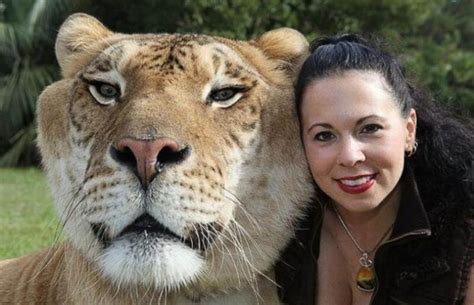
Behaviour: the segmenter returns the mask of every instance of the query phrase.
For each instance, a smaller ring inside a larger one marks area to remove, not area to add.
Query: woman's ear
[[[416,140],[416,136],[417,118],[416,111],[412,108],[409,113],[406,124],[406,130],[407,134],[405,147],[405,151],[410,152],[414,149],[415,144]]]

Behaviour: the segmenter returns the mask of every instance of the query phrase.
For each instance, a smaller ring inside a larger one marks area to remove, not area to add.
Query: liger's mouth
[[[152,233],[156,234],[161,237],[178,240],[183,240],[180,236],[176,234],[159,222],[149,214],[146,213],[139,217],[132,223],[123,229],[121,233],[117,236],[119,237],[123,236],[127,234],[147,234]]]
[[[106,225],[102,223],[91,223],[91,227],[94,234],[99,241],[106,247],[111,243],[112,239],[117,239],[129,235],[142,236],[146,238],[162,238],[170,240],[179,241],[183,242],[183,238],[178,235],[159,222],[157,220],[147,213],[145,213],[139,217],[132,223],[123,229],[118,235],[113,238],[110,237],[108,233],[108,229]]]
[[[132,236],[137,236],[142,237],[141,240],[158,239],[164,239],[177,242],[180,242],[193,249],[201,251],[205,251],[214,241],[223,229],[223,226],[216,222],[205,224],[196,224],[193,231],[186,238],[178,235],[147,213],[145,213],[139,217],[132,223],[123,229],[114,239],[122,238],[126,238],[127,235]],[[102,242],[106,248],[112,242],[107,233],[107,227],[103,224],[91,224],[91,227],[97,239]]]

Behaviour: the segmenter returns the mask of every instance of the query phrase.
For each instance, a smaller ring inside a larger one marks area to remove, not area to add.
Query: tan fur
[[[28,256],[0,262],[0,305],[55,304],[101,304],[105,305],[138,304],[240,304],[279,304],[271,267],[293,234],[293,226],[312,196],[311,181],[301,145],[293,98],[293,84],[296,73],[307,53],[307,42],[301,34],[291,29],[273,30],[250,42],[201,35],[147,34],[126,35],[111,32],[96,19],[84,14],[75,14],[67,19],[60,29],[56,44],[56,54],[64,78],[45,89],[38,101],[39,145],[56,204],[68,241],[51,249]],[[111,149],[127,138],[148,141],[163,137],[174,139],[188,154],[178,163],[166,163],[165,169],[145,189],[131,170],[112,156]],[[151,215],[182,241],[164,235],[122,234],[123,230],[144,213]],[[123,93],[109,103],[95,91],[97,81],[113,84]],[[230,87],[245,88],[225,101],[212,100],[210,91]],[[192,242],[207,242],[207,246],[192,247]],[[103,229],[101,236],[94,231],[94,225]]]

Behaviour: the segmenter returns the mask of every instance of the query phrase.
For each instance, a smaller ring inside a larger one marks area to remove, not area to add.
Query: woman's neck
[[[394,190],[387,196],[383,202],[374,209],[366,212],[360,212],[356,213],[346,210],[335,202],[333,207],[337,208],[340,215],[345,224],[355,238],[362,244],[372,244],[373,238],[380,238],[381,232],[385,232],[388,228],[392,226],[395,221],[398,210],[400,204],[401,192],[400,184],[398,184]],[[329,209],[334,212],[332,208]]]

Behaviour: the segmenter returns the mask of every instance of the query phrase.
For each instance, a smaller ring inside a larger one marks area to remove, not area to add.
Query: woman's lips
[[[375,184],[375,174],[371,175],[364,175],[352,177],[347,177],[336,179],[339,187],[345,192],[352,194],[357,194],[362,193],[366,191]]]

